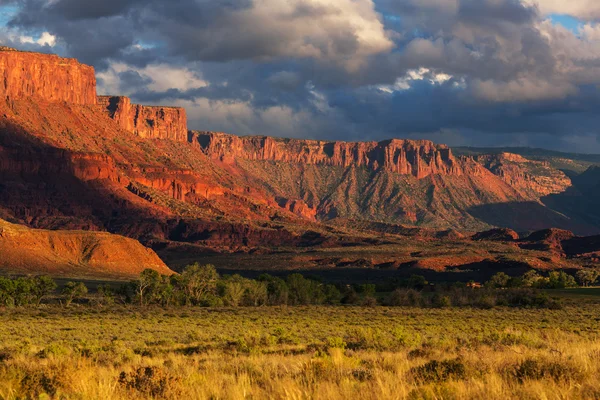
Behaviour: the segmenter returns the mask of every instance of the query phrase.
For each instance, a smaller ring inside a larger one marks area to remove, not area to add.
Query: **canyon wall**
[[[508,153],[499,153],[501,154],[482,155],[474,156],[474,160],[478,162],[491,172],[522,193],[530,194],[536,197],[543,197],[552,194],[557,194],[565,192],[572,184],[571,179],[563,172],[551,166],[549,162],[530,160],[516,154]]]
[[[425,140],[389,140],[381,142],[331,142],[311,140],[281,139],[270,137],[241,137],[222,133],[206,132],[193,132],[189,139],[200,148],[208,157],[225,162],[232,162],[237,158],[249,160],[259,160],[347,167],[352,166],[362,166],[375,170],[381,169],[405,175],[412,175],[420,179],[434,174],[458,176],[468,174],[480,175],[483,171],[483,167],[470,158],[456,158],[448,147]]]
[[[55,55],[50,55],[17,51],[3,46],[0,50],[0,92],[5,100],[16,100],[31,99],[55,102],[65,102],[82,105],[91,105],[96,104],[96,81],[93,67],[81,64],[74,59],[63,58]]]
[[[129,98],[120,96],[98,96],[98,103],[101,108],[124,129],[142,138],[157,139],[166,139],[183,142],[187,141],[188,137],[186,111],[184,108],[155,106],[147,106],[132,104]]]

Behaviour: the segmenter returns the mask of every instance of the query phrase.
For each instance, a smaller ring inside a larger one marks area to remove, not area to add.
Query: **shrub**
[[[118,382],[125,389],[139,392],[147,396],[162,398],[175,395],[178,391],[176,389],[176,385],[179,379],[172,376],[163,369],[156,367],[140,367],[130,373],[121,372]]]
[[[347,345],[343,338],[339,337],[329,337],[327,340],[327,344],[328,348],[346,349]]]
[[[353,305],[357,304],[361,301],[360,297],[352,287],[350,287],[345,291],[341,300],[341,304]]]
[[[392,306],[419,306],[422,302],[422,297],[421,293],[411,289],[397,289],[389,295],[385,303]]]
[[[407,283],[407,287],[411,289],[422,290],[430,283],[425,279],[425,277],[418,275],[413,275],[408,279]]]
[[[438,308],[443,308],[450,307],[453,305],[449,296],[445,296],[438,293],[437,293],[432,296],[431,302],[432,306]]]
[[[366,296],[362,301],[362,306],[367,307],[376,307],[378,304],[377,300],[375,297],[371,296]]]
[[[515,366],[514,369],[508,371],[509,375],[515,378],[521,383],[527,380],[537,380],[549,378],[558,381],[568,381],[580,378],[581,373],[575,366],[571,364],[552,361],[539,360],[528,358]]]
[[[83,282],[67,282],[62,290],[62,294],[64,297],[65,303],[66,308],[76,299],[80,298],[88,293],[88,289]]]
[[[20,384],[22,393],[26,395],[24,398],[42,398],[45,396],[55,397],[59,389],[63,386],[57,375],[48,371],[41,371],[33,371],[27,372],[21,380]]]
[[[466,375],[466,369],[464,364],[458,357],[457,359],[440,361],[434,359],[419,367],[412,368],[411,371],[415,378],[422,381],[427,382],[431,381],[436,382],[451,380],[458,380],[465,379]]]
[[[98,294],[101,296],[102,301],[106,304],[113,304],[115,301],[115,296],[113,291],[109,285],[99,285],[97,289]]]

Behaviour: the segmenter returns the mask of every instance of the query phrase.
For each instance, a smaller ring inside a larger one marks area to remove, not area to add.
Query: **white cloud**
[[[207,86],[207,82],[200,78],[197,73],[192,71],[189,68],[172,66],[165,64],[151,64],[142,69],[136,69],[124,63],[111,63],[109,68],[102,72],[96,73],[100,83],[99,92],[106,94],[120,94],[129,95],[126,89],[122,87],[122,83],[119,74],[129,71],[136,71],[141,77],[150,80],[145,89],[158,92],[163,92],[172,89],[177,89],[183,91]]]
[[[542,13],[546,15],[553,14],[564,14],[569,15],[586,20],[591,20],[600,18],[600,2],[597,0],[523,0],[526,4],[538,6]]]
[[[472,82],[471,87],[476,97],[486,100],[496,102],[508,102],[531,101],[555,99],[560,99],[577,93],[577,88],[569,82],[554,82],[541,79],[526,78],[512,80],[507,82],[501,82],[490,80],[476,80]]]
[[[391,51],[395,45],[388,35],[372,0],[252,0],[250,7],[242,7],[227,11],[209,25],[196,27],[185,36],[186,42],[174,42],[174,46],[186,46],[189,52],[201,59],[212,59],[225,60],[251,58],[262,61],[288,57],[298,59],[308,58],[339,65],[352,72],[359,70],[369,56]]]
[[[378,89],[384,92],[391,93],[395,91],[406,90],[410,89],[415,81],[426,81],[433,85],[446,83],[454,77],[450,75],[442,72],[435,72],[427,68],[421,67],[421,68],[409,70],[403,77],[398,78],[393,85],[384,85],[378,86]]]
[[[57,41],[56,37],[48,32],[43,32],[38,39],[36,39],[30,36],[21,36],[17,38],[21,43],[26,44],[37,44],[41,46],[47,45],[51,47],[55,47]]]

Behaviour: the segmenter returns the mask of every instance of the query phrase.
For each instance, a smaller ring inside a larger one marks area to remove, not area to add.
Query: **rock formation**
[[[519,155],[510,153],[502,153],[498,154],[476,156],[473,158],[487,169],[524,194],[533,197],[541,197],[566,191],[572,184],[571,179],[565,175],[562,171],[551,167],[549,162],[529,160]]]
[[[40,101],[63,102],[82,105],[91,105],[96,104],[96,82],[94,68],[80,63],[76,60],[50,55],[18,51],[2,47],[0,51],[0,92],[5,100],[35,99]]]
[[[0,269],[4,272],[27,274],[36,274],[45,273],[54,276],[70,276],[119,279],[136,277],[146,268],[154,269],[163,274],[171,275],[173,273],[151,249],[147,249],[135,240],[103,232],[67,231],[55,231],[31,229],[0,220]]]
[[[188,140],[187,119],[185,108],[154,106],[147,106],[132,104],[129,98],[125,97],[111,96],[98,96],[98,102],[101,108],[124,129],[142,138],[157,139],[165,139],[183,142]]]
[[[404,175],[411,175],[419,179],[432,175],[481,175],[484,169],[470,158],[457,159],[446,145],[438,145],[426,140],[390,140],[379,142],[333,142],[309,140],[281,139],[270,137],[241,137],[222,133],[206,132],[193,132],[190,136],[190,140],[199,146],[204,153],[214,159],[230,163],[237,159],[286,162],[292,163],[348,167],[352,166],[359,167],[363,166],[375,171],[380,169]]]

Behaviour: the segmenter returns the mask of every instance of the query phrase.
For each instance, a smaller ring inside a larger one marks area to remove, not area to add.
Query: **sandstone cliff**
[[[36,100],[56,102],[62,101],[74,104],[88,105],[96,104],[96,81],[93,67],[81,64],[75,60],[52,55],[24,52],[3,48],[0,52],[0,92],[5,100],[35,99]]]
[[[166,139],[183,142],[188,141],[187,118],[185,109],[175,107],[147,106],[132,104],[129,98],[125,97],[111,96],[98,96],[98,102],[101,108],[124,129],[142,138],[159,139]]]
[[[572,184],[571,179],[564,174],[561,170],[551,167],[550,162],[529,160],[519,155],[510,153],[502,153],[490,155],[478,155],[473,158],[483,166],[528,197],[541,197],[553,194],[564,193]]]
[[[241,137],[222,133],[206,132],[193,132],[190,136],[192,142],[198,145],[203,152],[210,157],[225,162],[231,162],[241,159],[257,161],[275,161],[292,163],[348,167],[352,166],[359,167],[363,166],[373,170],[383,170],[404,175],[411,175],[420,179],[432,175],[451,175],[460,176],[465,174],[480,175],[484,173],[484,169],[470,158],[457,159],[446,145],[438,145],[426,140],[390,140],[379,142],[331,142],[310,140],[282,139],[270,137]]]

